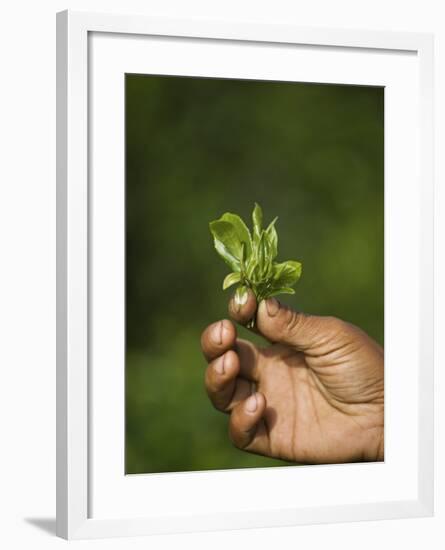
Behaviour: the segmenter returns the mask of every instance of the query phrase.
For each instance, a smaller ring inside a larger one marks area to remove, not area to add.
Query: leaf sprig
[[[235,295],[241,303],[249,288],[254,292],[258,303],[262,300],[280,294],[295,294],[293,287],[301,276],[302,266],[300,262],[291,260],[280,263],[275,261],[278,251],[278,237],[275,225],[277,217],[263,230],[263,215],[261,207],[256,203],[252,214],[253,228],[252,235],[244,222],[238,215],[231,213],[224,213],[220,219],[210,222],[209,226],[214,240],[215,249],[232,271],[225,278],[223,284],[224,290],[235,284],[239,284]]]

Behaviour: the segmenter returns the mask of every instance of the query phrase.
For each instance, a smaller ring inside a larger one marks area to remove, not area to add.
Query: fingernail
[[[269,317],[270,316],[274,317],[278,312],[280,308],[280,305],[278,301],[274,298],[270,298],[266,300],[266,306]]]
[[[214,367],[215,370],[218,374],[223,375],[225,371],[224,367],[225,359],[225,355],[224,355],[221,357],[215,362]]]
[[[256,394],[252,394],[247,400],[245,406],[246,411],[250,413],[254,413],[257,409],[257,401]]]
[[[220,345],[222,342],[222,331],[223,327],[222,322],[218,322],[213,328],[211,332],[211,337],[214,343]]]
[[[246,304],[248,299],[248,292],[246,291],[238,292],[238,290],[235,294],[234,299],[236,306],[238,306],[239,311],[240,307]]]

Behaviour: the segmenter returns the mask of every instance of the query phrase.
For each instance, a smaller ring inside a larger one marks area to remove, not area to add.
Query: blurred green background
[[[263,206],[266,223],[278,215],[279,260],[297,259],[303,262],[303,274],[294,296],[284,296],[284,301],[307,312],[338,316],[358,325],[383,344],[384,290],[383,284],[384,188],[383,173],[384,101],[383,88],[256,81],[126,75],[126,472],[139,473],[274,466],[287,464],[236,450],[227,437],[227,417],[213,409],[205,393],[203,382],[205,364],[200,351],[200,333],[207,324],[227,316],[228,291],[222,292],[222,280],[229,271],[214,250],[207,224],[228,210],[249,220],[254,200]],[[251,337],[243,328],[239,335]]]

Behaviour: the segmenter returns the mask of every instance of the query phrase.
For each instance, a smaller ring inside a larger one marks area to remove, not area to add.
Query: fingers
[[[211,401],[216,408],[221,411],[228,412],[239,402],[247,398],[252,392],[255,383],[259,381],[259,356],[258,351],[254,345],[249,342],[242,340],[237,340],[234,349],[228,351],[221,356],[211,361],[206,370],[205,377],[205,384],[207,393]]]
[[[229,430],[230,438],[236,447],[262,454],[267,454],[268,440],[267,432],[262,418],[266,408],[266,401],[263,394],[257,392],[238,404],[233,410],[230,417]]]
[[[229,412],[240,400],[244,399],[250,395],[251,383],[245,380],[237,378],[240,370],[240,364],[238,356],[234,351],[230,350],[211,362],[206,370],[205,377],[205,385],[207,393],[214,407],[220,411]]]
[[[228,308],[230,316],[237,322],[242,325],[246,325],[250,319],[252,319],[255,313],[257,307],[257,303],[255,295],[251,289],[248,289],[248,291],[240,297],[238,293],[235,293],[230,300]]]
[[[225,360],[229,360],[228,364],[230,369],[230,364],[234,359],[229,354],[228,358],[222,356],[231,349],[235,351],[238,356],[237,359],[238,368],[240,375],[248,380],[258,381],[259,377],[259,355],[257,347],[250,342],[245,340],[236,338],[236,329],[230,321],[224,320],[215,323],[206,328],[203,333],[201,339],[201,344],[203,352],[208,362],[213,362],[216,370],[221,366],[221,371],[224,372]]]
[[[227,320],[223,320],[212,324],[205,329],[201,337],[201,344],[202,350],[207,360],[210,361],[220,356],[233,347],[236,339],[236,330],[234,324]]]
[[[261,301],[258,308],[256,319],[256,326],[258,331],[266,338],[270,341],[285,344],[293,347],[301,351],[307,351],[316,346],[323,337],[323,318],[304,314],[296,311],[282,304],[274,298]]]
[[[238,356],[240,365],[240,376],[250,381],[259,382],[260,377],[261,361],[260,355],[256,346],[247,340],[237,339],[234,348]]]

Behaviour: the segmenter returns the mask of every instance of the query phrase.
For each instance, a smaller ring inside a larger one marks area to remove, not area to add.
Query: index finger
[[[204,356],[209,362],[222,355],[234,346],[236,338],[236,329],[232,322],[225,319],[214,323],[206,328],[202,334],[201,339],[201,345]]]
[[[255,315],[257,307],[257,301],[254,293],[250,288],[244,294],[235,293],[232,297],[229,302],[228,308],[230,316],[237,322],[242,325],[246,325]]]

